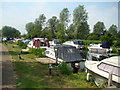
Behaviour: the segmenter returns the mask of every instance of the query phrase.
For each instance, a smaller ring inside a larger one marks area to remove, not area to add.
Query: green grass
[[[34,59],[37,57],[33,54],[29,53],[24,53],[21,55],[23,59],[21,60],[19,60],[17,55],[20,50],[21,52],[21,48],[17,47],[11,47],[15,44],[8,44],[7,47],[9,49],[10,53],[12,56],[14,60],[13,63],[14,70],[16,71],[17,77],[17,87],[20,88],[99,88],[93,83],[95,82],[90,82],[86,81],[86,74],[87,73],[83,72],[76,74],[66,75],[62,75],[58,70],[58,73],[56,73],[56,69],[54,68],[53,67],[52,75],[48,75],[48,64],[42,64]],[[60,73],[59,74],[59,75],[56,74]]]

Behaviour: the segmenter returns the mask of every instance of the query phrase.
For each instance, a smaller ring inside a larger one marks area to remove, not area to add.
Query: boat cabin
[[[46,38],[33,38],[32,41],[29,42],[27,46],[31,48],[35,48],[38,47],[36,48],[41,47],[50,47],[49,40]]]

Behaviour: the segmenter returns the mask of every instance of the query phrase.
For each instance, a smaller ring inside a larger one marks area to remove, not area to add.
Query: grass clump
[[[41,48],[31,48],[30,51],[30,53],[32,53],[36,55],[38,57],[45,57],[45,53],[44,55],[45,49]]]
[[[59,69],[61,73],[61,74],[68,75],[72,74],[72,70],[70,70],[70,69],[65,62],[62,62],[61,67],[60,65]]]

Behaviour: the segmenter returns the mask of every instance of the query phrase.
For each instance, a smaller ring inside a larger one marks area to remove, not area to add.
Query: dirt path
[[[15,88],[16,86],[16,76],[14,71],[13,70],[12,62],[11,61],[12,59],[8,52],[7,48],[1,44],[0,43],[0,48],[3,48],[1,49],[0,50],[0,54],[2,54],[2,88]]]

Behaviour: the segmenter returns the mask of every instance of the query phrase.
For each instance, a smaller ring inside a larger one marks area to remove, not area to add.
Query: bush
[[[61,73],[61,74],[68,75],[72,74],[72,72],[65,62],[62,62],[61,67],[60,65],[59,69]]]
[[[45,49],[39,48],[31,48],[30,51],[32,53],[39,57],[45,57],[44,50],[45,52]]]
[[[17,44],[23,49],[24,49],[28,46],[26,44],[21,41],[18,41]]]
[[[120,47],[120,40],[119,40],[115,42],[114,46],[116,47]]]
[[[112,51],[113,53],[117,53],[117,49],[114,47],[112,47]]]

